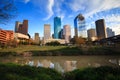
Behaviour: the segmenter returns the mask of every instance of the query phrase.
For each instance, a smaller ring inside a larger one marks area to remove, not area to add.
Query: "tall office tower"
[[[24,20],[23,23],[23,24],[17,21],[16,20],[15,29],[16,34],[17,33],[21,33],[27,35],[28,33],[28,20]]]
[[[16,21],[15,26],[15,32],[18,32],[19,28],[20,23],[21,24],[19,21]]]
[[[28,20],[24,20],[23,23],[23,25],[22,30],[23,28],[22,33],[27,35],[28,33]]]
[[[69,25],[64,25],[64,26],[63,32],[64,30],[63,34],[65,39],[66,44],[67,43],[71,42],[70,41],[71,35],[71,29]]]
[[[60,36],[61,26],[61,18],[57,17],[55,17],[54,20],[54,37],[55,39],[59,39],[60,38],[59,34]]]
[[[86,32],[85,19],[83,15],[81,14],[80,14],[76,16],[74,20],[74,24],[75,36],[78,37],[86,37]]]
[[[39,33],[35,33],[34,40],[37,45],[38,43],[39,45],[40,41]]]
[[[88,31],[87,29],[88,39],[90,41],[95,41],[96,39],[96,33],[95,29],[89,29]]]
[[[44,41],[48,39],[50,39],[51,35],[50,37],[51,33],[50,24],[44,24]]]
[[[98,40],[105,38],[106,38],[106,34],[107,36],[106,32],[106,28],[104,19],[99,19],[101,20],[98,20],[95,22],[96,26],[96,31]]]
[[[108,28],[106,29],[107,33],[107,38],[110,37],[115,36],[115,32],[113,31],[111,30],[113,29]]]

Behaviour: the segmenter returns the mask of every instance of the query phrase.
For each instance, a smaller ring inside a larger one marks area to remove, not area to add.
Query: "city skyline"
[[[11,21],[5,25],[4,24],[0,24],[0,28],[7,30],[14,30],[15,25],[15,21],[19,21],[21,22],[26,19],[29,21],[29,28],[28,32],[33,38],[34,34],[35,33],[39,33],[41,38],[42,36],[43,38],[44,24],[51,24],[51,34],[54,33],[54,17],[59,16],[57,17],[61,17],[62,23],[61,28],[63,28],[63,25],[68,24],[72,27],[71,28],[72,32],[71,33],[73,37],[74,33],[74,20],[75,16],[77,16],[80,12],[85,17],[86,21],[86,23],[87,29],[91,28],[95,28],[95,21],[99,19],[105,19],[106,25],[106,27],[110,27],[114,32],[115,30],[115,34],[120,34],[120,4],[120,0],[100,0],[95,0],[97,1],[91,0],[82,0],[84,1],[76,0],[56,0],[49,0],[45,1],[41,0],[20,0],[22,1],[15,0],[15,2],[14,2],[18,10],[18,14],[17,14],[16,18],[11,19]]]

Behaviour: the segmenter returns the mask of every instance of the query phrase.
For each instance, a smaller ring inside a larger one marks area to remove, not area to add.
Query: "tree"
[[[86,39],[81,37],[80,37],[76,39],[76,43],[79,45],[82,45],[86,43]]]
[[[14,0],[0,0],[0,23],[4,24],[9,21],[9,20],[15,16],[17,8],[16,10],[16,7],[14,5]]]

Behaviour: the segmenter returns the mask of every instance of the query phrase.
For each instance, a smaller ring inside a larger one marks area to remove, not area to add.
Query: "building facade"
[[[81,14],[80,14],[76,16],[74,20],[74,31],[75,29],[74,33],[75,31],[75,36],[78,37],[86,37],[86,32],[85,19],[83,15]]]
[[[90,41],[95,41],[97,39],[96,34],[96,33],[95,29],[89,29],[88,31],[87,29],[88,39]]]
[[[40,40],[39,33],[35,33],[34,40],[35,43],[38,44],[40,43]]]
[[[48,39],[52,38],[51,37],[51,31],[50,24],[44,24],[44,42]]]
[[[63,30],[64,32],[63,33],[65,40],[66,43],[69,43],[71,38],[71,30],[70,25],[64,25],[64,29]]]
[[[114,36],[115,36],[115,32],[113,31],[111,30],[113,29],[107,28],[106,27],[107,34],[107,38]]]
[[[9,30],[0,30],[0,43],[5,44],[7,44],[7,42],[12,41],[14,38],[14,32]]]
[[[98,40],[108,37],[107,36],[105,23],[105,20],[103,19],[99,19],[101,20],[98,20],[95,22],[96,26],[96,31]]]
[[[61,18],[57,17],[55,17],[54,20],[54,38],[56,39],[60,39],[60,35],[59,37],[61,30]]]
[[[17,33],[21,33],[27,35],[28,33],[28,20],[24,20],[23,23],[21,23],[18,21],[16,21],[15,28],[15,32]]]

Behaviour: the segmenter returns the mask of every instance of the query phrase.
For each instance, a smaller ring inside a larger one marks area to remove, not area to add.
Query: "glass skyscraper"
[[[74,18],[74,23],[75,35],[77,37],[86,37],[86,32],[85,19],[82,14],[78,14],[80,15],[76,16],[75,20]]]
[[[54,20],[54,37],[55,39],[59,39],[60,38],[59,34],[60,36],[61,28],[61,18],[59,17],[55,17]]]

